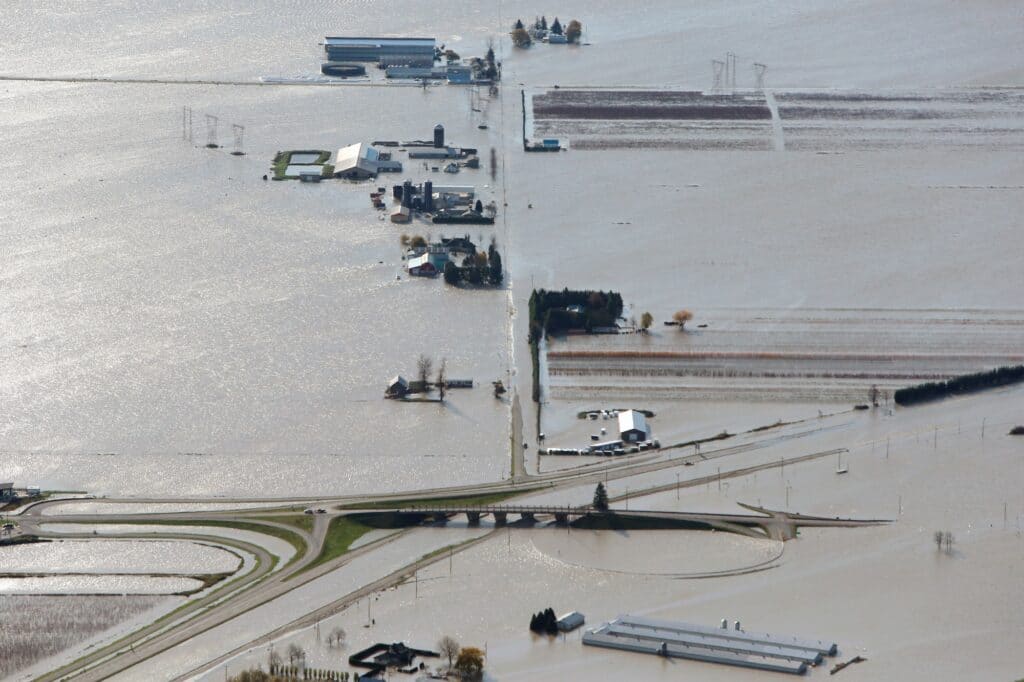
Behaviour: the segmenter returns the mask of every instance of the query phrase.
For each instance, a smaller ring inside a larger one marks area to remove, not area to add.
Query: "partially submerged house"
[[[423,253],[422,255],[412,258],[407,261],[407,265],[408,271],[411,276],[420,276],[433,277],[437,275],[439,271],[438,267],[432,262],[430,253]]]
[[[630,409],[618,413],[618,419],[621,441],[635,443],[645,441],[649,439],[649,433],[644,414],[635,410]]]
[[[385,394],[389,398],[401,398],[408,394],[410,389],[409,382],[400,375],[395,375],[388,383]]]

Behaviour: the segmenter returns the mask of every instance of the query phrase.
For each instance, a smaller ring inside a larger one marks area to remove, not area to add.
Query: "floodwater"
[[[0,595],[24,595],[121,594],[154,595],[172,594],[194,590],[202,586],[201,581],[192,578],[180,577],[145,576],[93,575],[72,575],[68,576],[54,576],[15,578],[0,578]]]
[[[135,540],[56,540],[50,542],[13,546],[0,548],[0,565],[4,572],[41,573],[177,573],[183,574],[229,572],[236,570],[240,563],[239,558],[221,549],[192,542]]]
[[[541,46],[513,54],[506,33],[516,16],[529,20],[538,8],[523,2],[315,2],[296,7],[270,3],[120,3],[75,12],[54,1],[8,7],[3,75],[238,79],[315,74],[322,35],[333,32],[430,34],[463,54],[482,54],[491,35],[506,68],[501,96],[473,113],[467,92],[450,88],[137,85],[0,81],[4,179],[0,233],[0,479],[46,487],[135,496],[273,496],[359,493],[498,479],[508,473],[509,403],[492,399],[487,382],[502,377],[528,395],[525,308],[533,286],[614,288],[636,309],[664,319],[677,309],[929,309],[947,314],[1020,307],[1019,222],[1024,163],[1015,149],[927,149],[895,143],[888,125],[852,131],[887,143],[877,152],[857,139],[832,139],[834,127],[804,124],[807,146],[828,154],[617,149],[521,154],[519,87],[630,85],[709,88],[712,59],[738,54],[738,87],[752,86],[754,61],[767,63],[770,87],[878,90],[1024,85],[1018,10],[1011,4],[854,1],[817,7],[797,2],[650,2],[642,6],[568,0],[557,11],[584,21],[586,47]],[[972,624],[963,661],[995,661],[993,646],[1021,626],[1003,594],[968,592],[1013,582],[1006,569],[1020,560],[988,535],[970,549],[990,583],[944,572],[919,550],[887,553],[890,536],[873,531],[871,552],[833,561],[850,537],[797,546],[783,567],[742,582],[673,581],[570,566],[519,543],[491,540],[465,568],[466,581],[448,580],[442,564],[429,575],[439,600],[410,603],[407,585],[370,635],[430,646],[442,629],[489,648],[489,660],[511,680],[557,671],[563,679],[590,679],[607,672],[666,678],[680,670],[667,662],[574,651],[524,633],[530,611],[582,607],[593,620],[630,608],[715,622],[724,614],[758,614],[762,625],[871,645],[902,671],[948,652],[948,633]],[[510,274],[506,291],[463,291],[402,276],[398,235],[440,231],[424,224],[398,228],[371,210],[366,184],[262,182],[271,158],[281,148],[338,148],[351,142],[424,137],[442,121],[452,142],[499,151],[496,181],[486,168],[457,176],[488,191],[499,207],[498,225],[468,231],[485,244],[494,233]],[[475,379],[478,389],[452,393],[446,406],[387,403],[380,396],[389,376],[412,373],[419,353],[447,359],[450,377]],[[436,546],[418,539],[304,587],[285,617],[294,617]],[[877,577],[890,572],[910,587],[928,571],[928,590],[906,590],[897,630],[904,634],[922,625],[910,615],[953,597],[954,605],[924,622],[935,627],[899,649],[874,634],[892,606]],[[729,402],[697,410],[707,425],[758,424],[768,409]],[[194,649],[153,658],[150,670],[180,671],[222,652],[210,632]],[[265,610],[223,628],[238,644],[265,632],[276,615]],[[782,477],[769,488],[726,487],[720,502],[792,494]],[[684,399],[675,417],[655,401],[659,433],[690,433]],[[584,399],[556,397],[546,412],[563,426]],[[612,490],[673,482],[668,471],[611,483]],[[884,501],[913,485],[912,470],[897,472]],[[1004,467],[972,480],[975,504]],[[245,126],[243,157],[231,156],[233,123]],[[933,471],[929,510],[957,491],[939,486]],[[836,433],[798,450],[849,445]],[[36,587],[84,590],[67,575]],[[362,613],[349,612],[346,627],[362,634]],[[851,566],[839,590],[829,566]],[[191,142],[181,122],[185,105],[194,115]],[[1011,667],[997,660],[988,671],[1009,679]],[[585,502],[592,491],[579,488],[565,497]],[[213,135],[226,149],[200,148]],[[609,561],[588,551],[580,563]],[[764,451],[743,464],[781,454]]]

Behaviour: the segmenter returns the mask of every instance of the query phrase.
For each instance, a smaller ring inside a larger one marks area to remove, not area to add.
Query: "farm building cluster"
[[[450,84],[492,84],[500,78],[500,64],[496,62],[493,50],[489,50],[485,56],[463,59],[452,50],[437,45],[436,38],[410,37],[387,37],[327,36],[323,42],[325,61],[321,65],[321,74],[346,78],[366,75],[366,70],[362,63],[371,62],[384,71],[386,78],[446,81]]]

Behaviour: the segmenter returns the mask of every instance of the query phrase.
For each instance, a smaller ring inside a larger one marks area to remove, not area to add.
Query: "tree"
[[[448,49],[443,53],[448,63],[451,63],[459,61],[461,57],[458,53],[450,49]]]
[[[521,19],[517,19],[517,20],[514,25],[513,30],[517,30],[524,29],[524,25]]]
[[[600,511],[607,511],[609,507],[608,495],[603,483],[599,482],[596,487],[593,497],[593,507]]]
[[[501,255],[495,248],[489,255],[490,281],[491,285],[499,285],[503,280],[503,273]]]
[[[936,544],[937,551],[941,549],[943,543],[944,535],[942,531],[934,531],[933,538]]]
[[[412,247],[426,247],[427,243],[426,239],[420,235],[415,235],[410,239],[409,244]]]
[[[515,47],[523,48],[528,47],[531,43],[531,39],[528,32],[524,28],[518,27],[511,32],[512,42]]]
[[[446,372],[446,359],[443,358],[438,369],[436,377],[436,384],[439,390],[441,400],[444,400],[446,381],[447,381]]]
[[[337,626],[332,629],[328,636],[328,643],[330,647],[339,646],[339,647],[344,646],[346,638],[346,632],[341,626]]]
[[[425,390],[430,375],[432,371],[433,365],[432,359],[422,353],[417,360],[417,373],[419,380],[423,385]]]
[[[460,651],[460,646],[459,642],[449,635],[444,635],[437,643],[438,649],[442,656],[446,657],[448,660],[448,665],[451,669],[453,661]]]
[[[455,668],[459,673],[463,680],[477,680],[481,679],[484,666],[484,658],[483,651],[475,647],[468,647],[461,650],[456,661]]]
[[[496,60],[495,54],[493,49],[493,45],[489,45],[485,58],[487,63],[492,66],[495,64]]]
[[[400,242],[403,247],[408,247],[410,244],[410,237],[407,233],[403,233],[400,238]]]
[[[685,329],[685,324],[693,318],[693,314],[690,310],[682,309],[673,314],[673,320],[677,323],[681,330]]]
[[[653,317],[650,312],[644,312],[641,318],[641,328],[646,332],[651,326],[653,322]]]
[[[540,28],[543,30],[547,30],[548,26],[547,24],[546,17],[542,16],[540,20]]]
[[[574,19],[570,21],[565,31],[565,35],[569,43],[574,43],[579,41],[582,31],[582,27],[579,21]]]
[[[461,271],[457,265],[451,261],[445,263],[444,272],[444,281],[448,284],[458,284],[461,280]]]
[[[303,648],[295,643],[293,643],[288,646],[286,651],[289,662],[290,665],[294,666],[298,662],[304,661],[305,657],[305,652]]]
[[[549,31],[553,34],[559,35],[563,33],[563,28],[559,21],[557,16],[552,23]]]

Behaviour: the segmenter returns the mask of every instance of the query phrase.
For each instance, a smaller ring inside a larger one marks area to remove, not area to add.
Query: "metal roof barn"
[[[648,432],[645,415],[635,410],[626,410],[619,413],[618,418],[620,436],[623,441],[636,442],[648,439]]]

